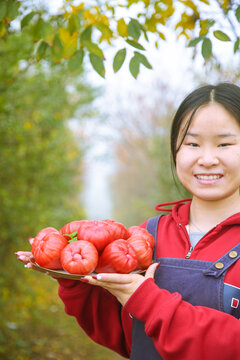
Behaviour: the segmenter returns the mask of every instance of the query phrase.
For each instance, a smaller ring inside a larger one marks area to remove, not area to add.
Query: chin
[[[229,195],[223,196],[223,194],[193,194],[194,197],[200,200],[205,201],[221,201],[226,199],[232,195]]]

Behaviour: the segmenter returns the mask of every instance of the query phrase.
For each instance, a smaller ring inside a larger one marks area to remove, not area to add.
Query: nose
[[[209,167],[215,166],[219,164],[219,160],[217,156],[216,151],[213,149],[209,149],[210,148],[206,149],[202,149],[201,154],[199,154],[198,163],[200,166]]]

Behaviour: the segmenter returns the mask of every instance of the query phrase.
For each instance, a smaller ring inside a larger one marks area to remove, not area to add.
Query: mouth
[[[223,175],[219,174],[212,174],[206,175],[196,174],[195,177],[200,180],[217,180],[223,177]]]

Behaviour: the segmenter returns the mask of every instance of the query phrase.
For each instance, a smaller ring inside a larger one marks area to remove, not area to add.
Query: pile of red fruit
[[[127,273],[141,269],[145,269],[152,263],[152,255],[154,244],[154,237],[145,229],[137,226],[133,226],[127,229],[124,225],[116,221],[107,219],[102,221],[94,220],[85,220],[73,221],[67,224],[59,231],[52,227],[48,227],[41,230],[34,239],[31,248],[32,253],[36,262],[39,266],[51,269],[63,269],[72,274],[80,274],[84,275],[89,274],[94,271],[98,272],[119,273]]]

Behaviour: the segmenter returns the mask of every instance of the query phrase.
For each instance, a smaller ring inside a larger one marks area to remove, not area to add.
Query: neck
[[[193,198],[190,209],[189,224],[197,228],[203,232],[205,232],[209,230],[222,221],[240,211],[240,199],[239,194],[235,195],[226,199],[221,200],[217,201],[207,201],[194,197]]]

